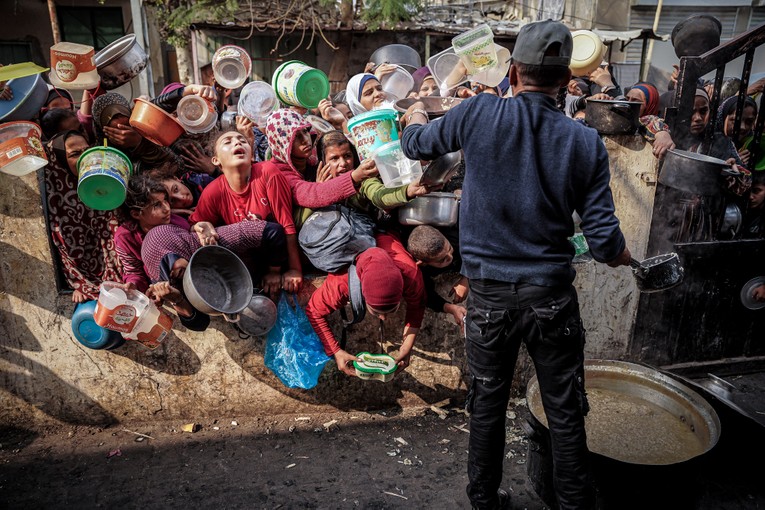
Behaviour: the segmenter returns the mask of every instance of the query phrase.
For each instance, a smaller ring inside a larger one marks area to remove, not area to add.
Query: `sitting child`
[[[390,234],[377,234],[377,247],[367,249],[356,257],[354,269],[361,283],[361,291],[367,312],[383,321],[398,309],[402,298],[407,302],[406,317],[401,346],[395,360],[400,370],[405,369],[410,363],[411,351],[423,319],[425,303],[425,293],[422,275],[417,265],[398,239]],[[358,358],[346,351],[344,346],[337,342],[327,321],[327,316],[348,304],[350,294],[347,271],[328,275],[323,285],[315,291],[306,307],[306,315],[322,342],[327,356],[334,356],[338,369],[351,376],[356,376],[352,362]]]
[[[447,302],[436,291],[434,278],[438,275],[448,272],[459,273],[461,266],[461,259],[458,251],[453,248],[458,242],[458,233],[456,227],[447,230],[447,234],[454,239],[450,242],[445,235],[433,226],[423,225],[414,228],[410,234],[407,243],[407,248],[417,262],[423,274],[428,308],[436,312],[448,313],[452,315],[456,324],[461,328],[467,312],[465,308],[456,304],[465,301],[468,291],[468,279],[462,275],[452,288],[448,295],[452,298],[452,303]]]
[[[742,233],[741,237],[746,238],[760,238],[765,237],[765,224],[764,220],[765,210],[765,172],[757,172],[753,174],[753,182],[748,195],[748,207],[744,215],[743,222]]]

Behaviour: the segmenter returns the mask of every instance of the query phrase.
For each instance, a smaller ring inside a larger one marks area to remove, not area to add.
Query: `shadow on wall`
[[[0,387],[51,417],[64,422],[82,425],[107,425],[115,422],[116,418],[96,402],[73,386],[59,378],[56,374],[46,367],[26,357],[22,353],[0,346],[0,358],[14,367],[0,372]]]
[[[156,371],[176,376],[187,376],[195,374],[201,369],[201,361],[194,351],[171,331],[161,344],[154,351],[134,341],[126,341],[122,346],[110,351],[111,354],[129,359],[135,363]],[[175,327],[180,323],[177,319]]]

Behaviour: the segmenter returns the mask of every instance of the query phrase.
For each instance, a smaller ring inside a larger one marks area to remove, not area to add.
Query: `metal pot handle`
[[[222,315],[224,319],[228,322],[234,323],[239,322],[240,318],[240,317],[239,313],[234,314],[230,314],[224,313]]]
[[[617,103],[619,104],[612,104],[609,106],[610,110],[619,113],[626,115],[630,113],[631,109],[629,104],[621,103]]]

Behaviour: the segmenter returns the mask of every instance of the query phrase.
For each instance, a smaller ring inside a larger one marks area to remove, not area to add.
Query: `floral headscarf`
[[[297,171],[291,159],[292,146],[297,132],[305,128],[312,129],[311,124],[295,111],[288,109],[280,109],[269,116],[266,125],[266,135],[270,149],[275,160],[282,163],[288,164],[291,169]],[[317,159],[314,151],[308,162],[309,165],[317,165]]]

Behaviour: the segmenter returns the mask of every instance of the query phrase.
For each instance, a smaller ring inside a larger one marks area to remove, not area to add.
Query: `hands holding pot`
[[[143,139],[144,138],[127,123],[122,123],[114,127],[104,126],[103,130],[109,142],[116,147],[122,149],[134,149],[138,147]]]

